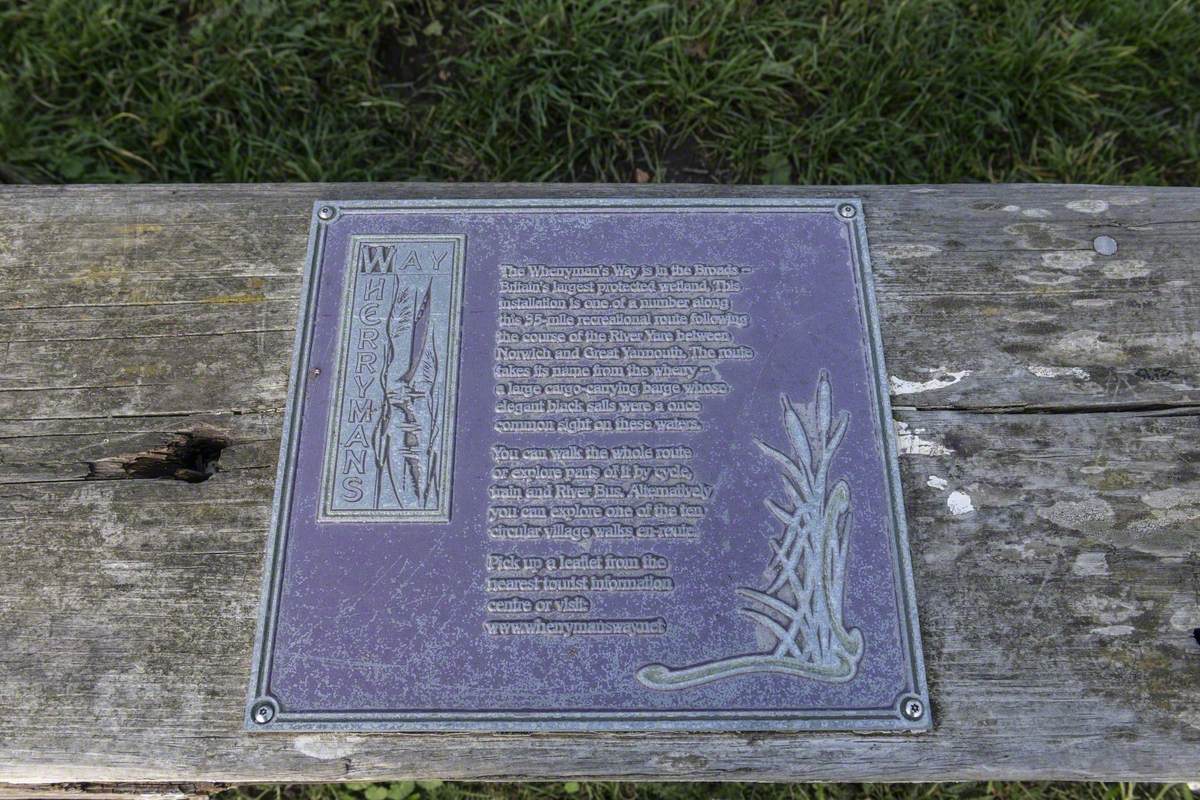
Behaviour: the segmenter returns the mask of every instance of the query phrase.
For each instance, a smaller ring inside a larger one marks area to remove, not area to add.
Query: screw
[[[274,718],[275,712],[269,703],[261,703],[254,708],[252,715],[254,722],[258,724],[267,724]]]
[[[840,204],[837,209],[837,213],[844,219],[851,219],[855,217],[856,213],[856,209],[852,204]]]
[[[1093,241],[1093,247],[1096,252],[1107,257],[1113,255],[1117,252],[1117,244],[1114,238],[1106,235],[1097,236]]]
[[[313,368],[311,371],[312,376],[315,378],[319,377],[321,374],[321,369],[319,368]]]
[[[924,707],[922,702],[916,698],[909,698],[902,703],[901,709],[903,716],[907,719],[914,721],[920,719],[924,713]]]
[[[318,217],[322,220],[329,221],[335,216],[335,209],[330,206],[323,206],[318,211]]]

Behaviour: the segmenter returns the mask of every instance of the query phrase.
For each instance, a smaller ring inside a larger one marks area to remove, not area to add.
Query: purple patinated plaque
[[[931,726],[893,434],[861,205],[855,200],[656,200],[348,201],[315,204],[245,724],[252,730],[926,730]]]

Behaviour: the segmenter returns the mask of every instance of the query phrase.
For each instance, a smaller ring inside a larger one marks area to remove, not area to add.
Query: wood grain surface
[[[1015,778],[1200,780],[1200,506],[1200,190],[1031,185],[778,188],[376,184],[0,188],[0,783],[346,781],[401,776],[511,779],[933,780]],[[241,724],[308,221],[316,198],[651,196],[858,196],[864,201],[892,385],[935,730],[922,736],[826,734],[248,735]],[[1100,256],[1091,243],[1102,234],[1117,240],[1117,254]]]

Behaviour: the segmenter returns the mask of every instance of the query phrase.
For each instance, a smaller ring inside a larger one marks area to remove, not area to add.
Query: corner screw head
[[[1117,251],[1117,243],[1113,237],[1106,235],[1102,235],[1096,237],[1093,241],[1093,247],[1096,252],[1101,255],[1108,256],[1114,255]]]
[[[257,705],[252,712],[252,717],[255,723],[260,724],[267,724],[274,718],[275,714],[274,710],[270,704],[265,702]]]
[[[852,204],[847,203],[838,205],[837,212],[839,216],[845,219],[853,219],[856,215],[856,209]]]
[[[330,206],[323,206],[318,211],[318,218],[325,221],[331,220],[335,215],[335,209]]]
[[[906,699],[902,704],[901,709],[902,715],[907,719],[911,721],[919,720],[924,714],[924,706],[920,699],[914,697]]]

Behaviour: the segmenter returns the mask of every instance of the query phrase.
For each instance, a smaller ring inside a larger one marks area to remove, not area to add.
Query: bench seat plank
[[[0,686],[0,783],[333,781],[405,776],[506,779],[932,780],[1018,778],[1197,780],[1200,775],[1200,611],[1200,189],[1028,185],[803,188],[377,184],[101,187],[0,187]],[[919,737],[831,734],[247,735],[241,724],[309,213],[315,198],[857,195],[864,200],[896,418],[935,730]],[[205,482],[145,479],[102,480],[190,435],[223,443],[218,472]],[[1116,256],[1099,256],[1091,244],[1101,234],[1117,240]]]

